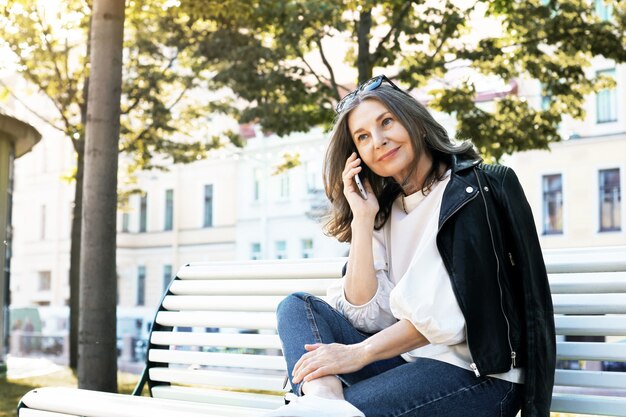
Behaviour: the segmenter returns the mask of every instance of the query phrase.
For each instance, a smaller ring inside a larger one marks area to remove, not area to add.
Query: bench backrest
[[[260,408],[275,408],[284,403],[282,396],[289,388],[285,386],[286,366],[281,353],[281,344],[276,332],[276,307],[285,296],[297,291],[305,291],[323,297],[329,284],[340,277],[345,258],[332,259],[192,263],[182,268],[172,282],[162,301],[150,335],[147,366],[144,376],[154,397],[248,406]],[[139,385],[136,394],[142,389]]]
[[[149,342],[147,368],[142,382],[147,382],[154,397],[177,399],[263,408],[275,408],[283,403],[282,394],[289,388],[285,386],[286,370],[276,329],[275,309],[278,303],[288,294],[302,290],[323,297],[329,284],[340,277],[345,258],[323,259],[193,263],[181,268],[165,295],[155,319]],[[606,342],[603,337],[620,336],[626,340],[626,262],[555,262],[547,264],[553,295],[558,342],[558,360],[575,362],[581,369],[557,369],[552,411],[626,416],[626,398],[617,398],[621,390],[626,390],[626,373],[601,371],[599,366],[586,361],[626,361],[626,343]],[[603,342],[565,341],[564,336],[600,336]],[[144,386],[141,382],[136,393]]]

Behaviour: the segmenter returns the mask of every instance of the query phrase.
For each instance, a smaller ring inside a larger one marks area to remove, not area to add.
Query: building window
[[[318,186],[319,180],[321,177],[320,173],[316,170],[313,162],[309,161],[305,163],[305,171],[306,185],[307,193],[310,194],[315,193],[320,187]]]
[[[251,252],[250,259],[255,260],[261,259],[262,256],[261,251],[261,244],[259,243],[252,243],[251,246]]]
[[[285,259],[287,254],[286,253],[286,241],[276,241],[275,244],[275,255],[276,259]]]
[[[603,21],[607,21],[611,20],[613,11],[612,9],[612,5],[611,4],[607,4],[606,0],[595,0],[595,9],[596,13],[601,20]]]
[[[123,212],[122,217],[122,232],[127,233],[129,232],[129,230],[130,216],[128,212]]]
[[[600,231],[617,231],[621,230],[621,200],[620,177],[620,169],[599,170],[599,201]]]
[[[313,240],[311,239],[303,239],[302,242],[302,258],[309,258],[313,257]]]
[[[51,272],[49,271],[39,271],[38,274],[38,290],[41,291],[50,291],[51,289]]]
[[[170,283],[173,277],[172,274],[172,265],[168,264],[167,264],[163,266],[163,291],[165,292],[169,286]]]
[[[165,191],[165,208],[164,231],[168,231],[173,229],[173,222],[174,202],[173,200],[174,192],[171,188]]]
[[[213,227],[213,184],[209,185],[205,185],[204,190],[204,216],[203,227]]]
[[[147,230],[147,193],[144,193],[140,198],[139,224],[139,232],[146,232]]]
[[[145,306],[145,293],[146,271],[145,266],[138,266],[137,280],[136,297],[136,306]]]
[[[253,201],[259,201],[260,197],[261,179],[261,169],[259,168],[254,168],[253,173]]]
[[[46,237],[46,207],[47,206],[43,205],[40,208],[40,239],[44,240]]]
[[[563,234],[563,205],[562,182],[562,175],[560,174],[543,176],[543,222],[544,226],[543,231],[544,234]]]
[[[596,101],[597,123],[617,122],[617,88],[612,88],[610,89],[605,89],[596,93]],[[610,69],[608,70],[598,71],[597,75],[601,75],[611,77],[615,79],[616,74],[614,69]]]
[[[279,196],[281,199],[285,199],[289,198],[290,190],[290,184],[289,177],[288,173],[284,173],[280,175],[279,180]]]

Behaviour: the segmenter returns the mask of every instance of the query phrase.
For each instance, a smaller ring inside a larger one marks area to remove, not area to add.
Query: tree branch
[[[42,121],[54,128],[62,132],[67,135],[68,131],[64,129],[57,126],[51,121],[37,112],[37,111],[32,108],[11,90],[6,84],[3,80],[0,80],[0,84],[5,87],[11,96],[22,105],[30,112]]]
[[[332,88],[335,93],[336,99],[338,100],[341,98],[336,80],[332,66],[326,57],[323,48],[321,41],[321,38],[316,38],[315,42],[318,46],[320,55],[324,64],[327,68],[329,72],[330,76],[330,80]]]
[[[405,18],[408,13],[414,2],[410,1],[406,2],[400,11],[396,16],[389,30],[385,35],[380,41],[375,51],[371,56],[371,63],[373,64],[379,60],[383,53],[385,48],[385,45],[394,33],[398,30],[400,25]],[[395,39],[397,40],[397,36]]]
[[[48,28],[42,17],[38,6],[35,6],[35,14],[40,25],[43,35],[43,40],[46,46],[53,56],[56,55],[48,39],[51,34],[48,30]],[[75,97],[75,91],[72,87],[72,82],[69,77],[64,78],[67,80],[67,95],[68,93],[67,102],[63,105],[67,105],[67,103],[71,103],[73,98]],[[61,72],[56,59],[52,59],[54,67],[56,73],[60,84],[62,84],[64,79]],[[66,49],[65,58],[67,62],[69,54]]]

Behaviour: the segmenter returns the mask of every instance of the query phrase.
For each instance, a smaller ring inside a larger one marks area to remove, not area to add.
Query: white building
[[[306,134],[294,134],[287,138],[267,137],[260,135],[248,141],[248,144],[238,157],[237,218],[237,259],[268,259],[345,256],[349,247],[323,234],[319,217],[326,205],[326,198],[323,190],[322,169],[327,140],[327,135],[320,129],[314,129]],[[299,155],[300,165],[279,174],[274,173],[283,160],[284,153],[294,156]]]
[[[565,119],[561,126],[563,141],[552,144],[549,151],[536,150],[518,153],[506,158],[505,163],[515,169],[521,181],[533,211],[542,246],[546,249],[555,249],[585,247],[622,247],[626,254],[626,206],[622,203],[623,191],[626,180],[626,65],[619,65],[604,59],[596,59],[588,70],[588,77],[600,74],[609,75],[615,79],[616,87],[588,96],[584,106],[585,114],[584,120]],[[540,87],[535,85],[535,100],[542,100],[538,93]]]

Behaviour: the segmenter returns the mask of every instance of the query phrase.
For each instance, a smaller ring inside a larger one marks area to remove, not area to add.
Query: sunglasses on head
[[[359,85],[357,88],[342,98],[338,103],[336,107],[336,112],[339,113],[349,104],[355,99],[358,94],[362,92],[374,90],[378,88],[384,82],[388,83],[396,90],[402,92],[406,94],[405,92],[392,82],[389,78],[384,75],[379,75],[368,80]]]

